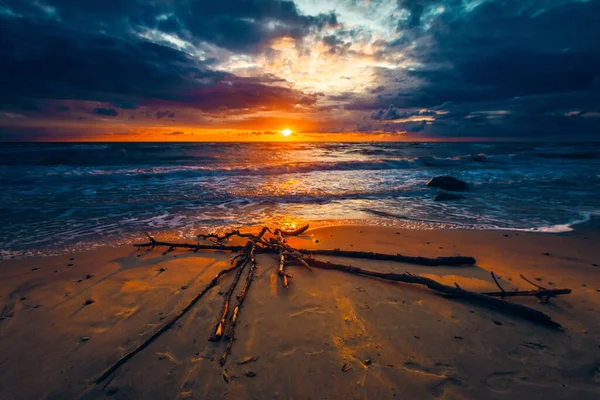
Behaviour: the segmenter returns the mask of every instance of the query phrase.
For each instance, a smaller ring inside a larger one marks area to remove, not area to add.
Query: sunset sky
[[[0,0],[0,141],[39,140],[143,141],[400,140],[531,139],[538,140],[567,139],[598,140],[600,133],[600,1],[592,0],[235,0],[33,0]]]

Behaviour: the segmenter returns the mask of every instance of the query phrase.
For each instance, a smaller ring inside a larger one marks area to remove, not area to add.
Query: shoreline
[[[472,226],[460,226],[448,223],[444,227],[440,221],[425,221],[403,217],[394,219],[394,215],[389,215],[387,219],[361,219],[307,220],[293,219],[294,223],[293,227],[302,226],[308,224],[311,230],[332,227],[379,227],[385,229],[397,229],[411,231],[437,232],[443,231],[495,232],[554,235],[576,235],[580,233],[600,231],[600,216],[594,214],[568,224],[560,224],[555,226],[565,227],[565,230],[512,228],[482,229]],[[94,240],[75,243],[69,246],[63,245],[56,248],[13,250],[8,249],[0,250],[0,267],[4,261],[34,257],[52,257],[71,254],[77,254],[111,248],[118,248],[129,247],[140,240],[144,241],[145,237],[143,232],[125,234],[125,238],[98,238]],[[194,239],[194,235],[184,232],[180,229],[153,231],[149,229],[152,234],[172,240],[189,241]],[[264,225],[248,225],[236,227],[224,227],[213,230],[198,230],[197,233],[220,233],[236,229],[246,232],[258,232]],[[398,224],[398,220],[404,220],[408,224]],[[277,227],[270,225],[271,229]]]

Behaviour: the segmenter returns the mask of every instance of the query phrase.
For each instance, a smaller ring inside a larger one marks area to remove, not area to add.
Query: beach
[[[591,226],[560,234],[509,231],[443,230],[420,230],[376,226],[337,226],[313,228],[287,241],[295,249],[336,249],[429,257],[462,255],[476,257],[476,266],[421,266],[407,263],[319,256],[314,258],[381,272],[411,273],[476,292],[499,290],[489,273],[493,271],[504,289],[535,290],[520,275],[545,288],[571,288],[573,293],[542,303],[532,296],[506,299],[546,313],[563,328],[554,330],[514,315],[460,299],[447,298],[420,286],[291,265],[285,268],[292,277],[287,289],[277,275],[277,255],[257,254],[255,278],[242,307],[231,354],[223,367],[218,364],[225,342],[208,342],[234,274],[227,274],[168,330],[99,384],[95,380],[122,356],[143,342],[199,293],[234,256],[225,252],[145,249],[123,246],[51,256],[19,258],[0,262],[0,396],[4,399],[73,398],[342,399],[429,399],[598,398],[600,394],[600,249],[600,232]],[[153,233],[156,238],[167,237],[167,233]]]

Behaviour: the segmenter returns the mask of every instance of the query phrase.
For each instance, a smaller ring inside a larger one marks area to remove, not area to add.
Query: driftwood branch
[[[296,250],[284,243],[284,250],[290,253],[295,258],[301,256],[300,260],[305,260],[305,256],[321,255],[374,260],[402,262],[425,266],[468,266],[475,265],[476,261],[473,257],[461,256],[443,257],[431,258],[416,256],[407,256],[400,254],[386,254],[369,252],[338,250],[340,249],[328,250],[321,249],[315,250],[308,250],[302,249]],[[141,248],[168,247],[174,249],[184,249],[196,251],[202,250],[225,251],[243,251],[245,246],[202,245],[204,244],[182,243],[163,242],[153,239],[147,243],[134,244],[135,247]],[[261,242],[262,247],[257,247],[256,252],[261,253],[279,254],[282,249],[280,245],[272,245],[271,243]]]
[[[284,287],[287,288],[288,286],[288,278],[292,277],[284,271],[285,263],[285,253],[283,247],[280,249],[279,256],[279,263],[278,274],[279,276],[282,280]],[[278,232],[277,236],[278,236],[279,241],[283,243],[283,238],[281,232]]]
[[[254,245],[250,253],[248,263],[249,261],[250,266],[244,287],[237,296],[237,302],[230,318],[226,336],[228,338],[228,342],[219,362],[222,367],[225,364],[228,356],[231,354],[232,347],[235,340],[235,330],[242,306],[253,280],[256,267],[256,260],[254,254]]]
[[[541,290],[519,291],[490,292],[480,293],[488,296],[499,297],[503,298],[506,297],[525,297],[529,296],[538,298],[543,299],[554,297],[560,295],[566,295],[572,293],[571,289],[566,288],[564,289],[555,289]]]
[[[219,363],[224,365],[235,341],[235,331],[242,306],[254,278],[256,267],[255,253],[268,253],[278,255],[279,266],[277,273],[281,278],[285,287],[288,287],[288,278],[292,278],[285,270],[285,265],[291,258],[309,269],[313,268],[335,270],[356,275],[398,282],[423,285],[448,297],[461,298],[516,315],[553,328],[560,328],[560,325],[543,312],[528,307],[503,300],[503,297],[532,296],[547,300],[551,297],[571,293],[571,289],[546,289],[528,280],[521,274],[521,278],[538,289],[527,291],[506,291],[501,285],[492,271],[492,277],[500,292],[477,293],[463,289],[457,284],[449,286],[425,277],[411,274],[407,272],[402,274],[377,272],[356,267],[320,261],[312,257],[317,255],[409,263],[426,266],[468,266],[477,264],[473,257],[460,256],[431,258],[357,251],[333,250],[298,250],[287,244],[284,237],[298,235],[308,230],[308,225],[294,231],[272,230],[264,226],[259,234],[242,233],[236,230],[220,235],[215,234],[197,235],[198,239],[208,240],[211,244],[175,243],[156,240],[146,232],[148,242],[133,245],[140,248],[168,247],[165,253],[178,249],[183,249],[196,252],[201,250],[241,252],[232,258],[230,267],[219,272],[200,293],[165,324],[137,347],[123,356],[96,379],[96,383],[101,383],[135,355],[147,347],[171,327],[184,315],[212,288],[217,285],[222,276],[237,269],[236,277],[226,294],[220,318],[213,335],[215,338],[226,337],[228,341]],[[236,304],[231,314],[229,312],[231,297],[247,264],[249,269],[244,286],[238,295]],[[234,236],[248,239],[245,245],[228,245],[221,243]],[[268,233],[273,236],[267,240],[264,236]]]
[[[238,259],[236,264],[237,266],[237,270],[233,281],[224,296],[224,300],[220,319],[217,324],[213,333],[209,339],[211,341],[219,341],[223,335],[226,321],[229,311],[231,298],[243,271],[249,260],[254,250],[254,245],[250,242],[248,242],[244,251],[243,256]]]
[[[501,291],[503,293],[507,292],[503,289],[503,288],[499,283],[493,271],[491,271],[491,275],[495,283]]]
[[[426,266],[462,266],[475,265],[476,261],[473,257],[461,256],[441,257],[431,258],[416,256],[407,256],[400,254],[393,255],[369,252],[349,251],[336,249],[332,250],[299,250],[302,254],[315,255],[336,256],[341,257],[356,258],[385,261],[392,261],[408,263]]]
[[[547,289],[541,286],[534,283],[526,278],[521,274],[520,273],[520,277],[525,281],[535,287],[541,290],[547,290]]]
[[[99,377],[95,380],[97,385],[107,378],[135,355],[147,347],[159,337],[168,330],[184,315],[211,289],[216,286],[220,278],[224,275],[232,271],[239,266],[235,264],[230,267],[219,272],[215,276],[204,289],[200,292],[183,308],[165,324],[137,347],[123,356],[109,368]]]
[[[522,291],[517,290],[511,291],[506,291],[499,283],[493,271],[491,275],[494,281],[501,291],[499,292],[491,292],[481,293],[489,296],[500,297],[502,298],[507,297],[530,296],[536,297],[542,299],[547,302],[551,298],[560,295],[564,295],[569,294],[573,291],[570,289],[546,289],[534,284],[528,280],[521,274],[521,278],[534,286],[538,288],[538,290]]]
[[[508,302],[489,295],[469,291],[461,288],[455,284],[456,287],[445,285],[428,278],[420,276],[408,274],[384,273],[374,271],[366,270],[356,267],[346,265],[334,264],[311,259],[308,261],[312,267],[323,269],[335,270],[358,275],[378,278],[391,281],[401,282],[424,285],[433,290],[443,294],[466,299],[520,316],[549,327],[560,328],[561,326],[550,318],[548,315],[542,312],[522,305]]]

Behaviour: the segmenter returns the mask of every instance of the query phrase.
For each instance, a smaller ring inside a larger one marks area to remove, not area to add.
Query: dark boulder
[[[482,153],[472,156],[472,160],[479,162],[487,162],[489,161],[486,155]]]
[[[447,201],[456,200],[464,198],[463,196],[452,193],[445,192],[441,192],[437,194],[436,194],[433,199],[435,201]]]
[[[426,183],[428,186],[450,191],[467,191],[469,188],[469,184],[456,178],[448,176],[439,176],[431,179]]]

